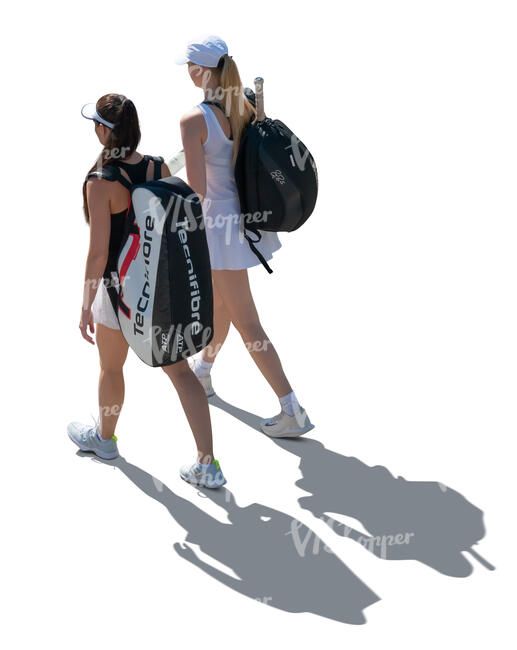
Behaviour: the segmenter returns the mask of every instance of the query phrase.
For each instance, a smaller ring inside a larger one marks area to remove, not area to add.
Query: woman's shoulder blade
[[[183,114],[180,120],[180,124],[182,128],[195,129],[200,127],[204,122],[204,117],[202,112],[200,108],[196,106],[189,111]]]

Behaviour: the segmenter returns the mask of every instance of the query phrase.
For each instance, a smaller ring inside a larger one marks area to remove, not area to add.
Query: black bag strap
[[[255,243],[258,243],[262,237],[262,233],[259,231],[251,231],[244,227],[244,236],[248,242],[249,246],[252,251],[270,275],[273,271],[268,264],[261,252],[256,248]],[[257,236],[257,239],[254,240],[249,236],[248,232],[251,232]]]
[[[106,180],[112,182],[118,181],[125,187],[130,190],[132,186],[131,182],[123,175],[118,167],[113,165],[107,165],[93,171],[88,174],[87,179],[94,178],[101,178]]]
[[[114,311],[118,320],[119,296],[119,288],[118,284],[114,284],[115,277],[119,277],[118,276],[116,268],[112,269],[106,269],[102,280],[104,284],[106,289]]]
[[[92,178],[102,178],[111,182],[119,181],[126,189],[131,190],[133,184],[127,177],[123,175],[118,165],[106,165],[88,174],[87,179]],[[143,158],[147,161],[146,171],[152,159],[154,163],[153,180],[158,180],[162,178],[161,170],[161,166],[164,161],[164,157],[154,157],[145,155]]]
[[[218,107],[223,113],[228,120],[230,119],[229,116],[224,109],[222,105],[218,102],[207,100],[206,100],[201,103],[208,105],[212,105]],[[233,135],[231,132],[231,121],[230,124],[230,133],[231,139],[233,139]]]
[[[164,157],[153,157],[154,167],[154,180],[158,180],[162,179],[161,166],[164,161]]]
[[[211,105],[215,106],[221,110],[227,118],[228,117],[229,117],[223,107],[219,102],[208,100],[204,100],[202,103],[206,105]]]

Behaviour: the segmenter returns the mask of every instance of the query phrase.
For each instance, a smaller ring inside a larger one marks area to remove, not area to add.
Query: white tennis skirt
[[[103,325],[112,329],[120,330],[120,326],[107,290],[103,281],[101,281],[98,287],[96,295],[92,305],[92,312],[94,323]]]
[[[203,213],[212,270],[239,270],[262,264],[250,248],[242,230],[240,214],[240,206],[238,197],[227,200],[214,200],[207,198],[203,201]],[[261,240],[255,246],[268,262],[272,257],[274,252],[282,246],[277,233],[263,231]],[[252,233],[251,237],[255,238]]]

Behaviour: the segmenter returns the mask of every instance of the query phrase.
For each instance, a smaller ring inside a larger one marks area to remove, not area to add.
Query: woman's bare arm
[[[198,110],[187,114],[182,117],[180,123],[180,127],[186,165],[187,179],[188,185],[199,195],[201,202],[206,194],[206,177],[205,162],[203,144],[203,138],[206,130],[204,116]]]
[[[90,240],[85,272],[81,323],[84,327],[80,326],[84,338],[93,344],[93,341],[86,333],[91,307],[108,259],[110,231],[111,227],[110,202],[110,185],[108,181],[100,179],[90,179],[87,184],[86,191],[90,222]]]

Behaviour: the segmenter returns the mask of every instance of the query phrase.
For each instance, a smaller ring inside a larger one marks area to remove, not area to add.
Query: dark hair
[[[89,173],[107,164],[114,164],[116,160],[127,158],[135,151],[140,141],[141,136],[138,116],[135,106],[131,100],[120,94],[111,93],[101,97],[96,104],[96,110],[101,117],[115,125],[109,132],[108,140],[94,165],[90,168]],[[87,178],[83,184],[83,207],[86,220],[89,223],[89,214],[86,195]]]

